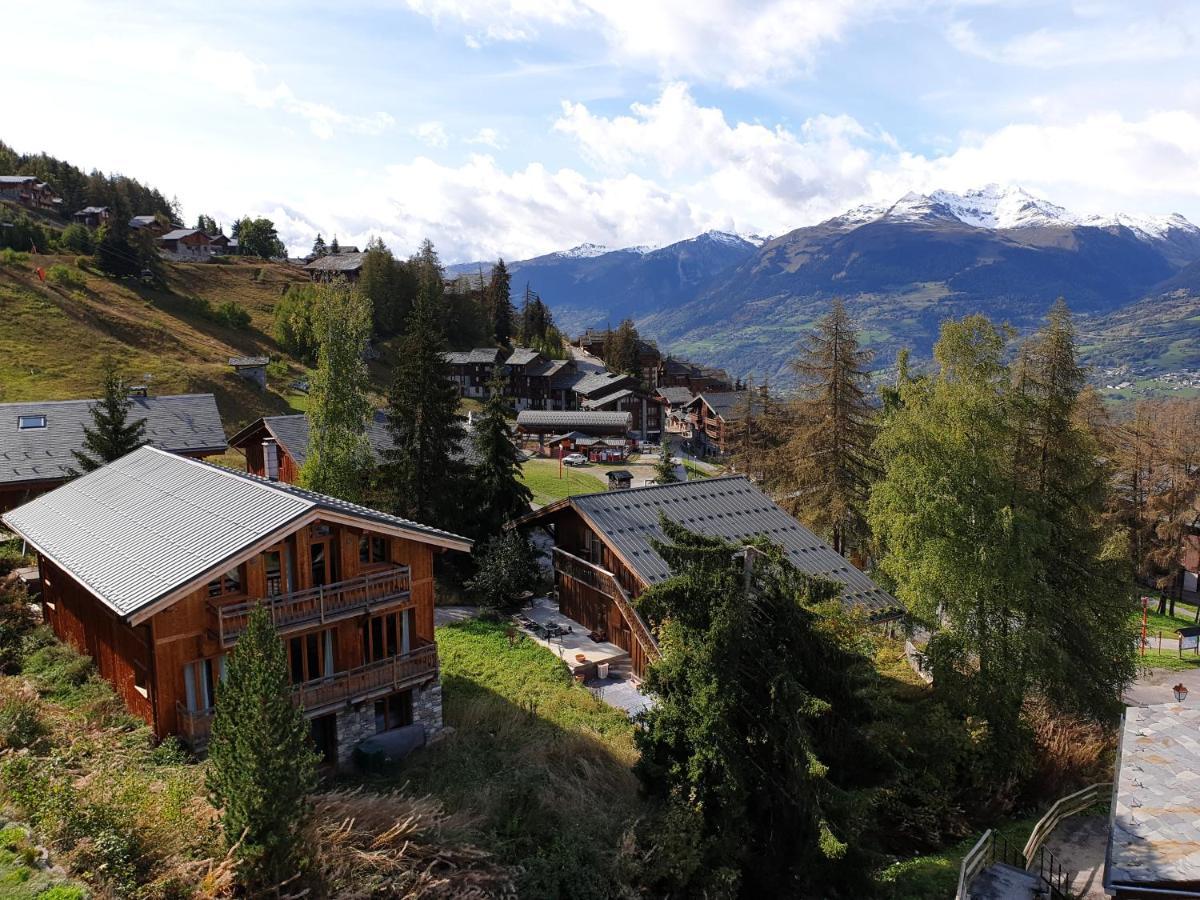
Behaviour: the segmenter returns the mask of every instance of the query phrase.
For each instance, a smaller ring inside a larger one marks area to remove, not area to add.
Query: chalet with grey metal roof
[[[133,713],[148,721],[158,735],[179,734],[196,749],[205,744],[227,651],[236,644],[255,605],[266,605],[287,648],[295,700],[313,721],[314,738],[330,763],[345,762],[355,742],[374,733],[420,724],[423,735],[441,727],[437,656],[433,640],[433,552],[471,549],[467,538],[342,500],[144,446],[130,454],[5,514],[2,521],[37,552],[46,618],[57,634],[91,656]]]
[[[547,506],[516,521],[516,527],[544,527],[554,536],[554,570],[562,614],[580,622],[630,653],[635,671],[640,674],[657,653],[649,627],[637,614],[632,602],[641,592],[670,576],[669,567],[652,545],[663,537],[660,515],[695,532],[736,542],[764,538],[781,547],[789,561],[801,572],[840,584],[842,602],[866,612],[876,622],[901,616],[902,608],[894,598],[740,475],[574,496]]]
[[[78,465],[72,451],[84,450],[85,428],[92,425],[91,409],[97,400],[42,401],[0,404],[0,512],[14,507],[62,483]],[[145,421],[145,439],[151,445],[174,453],[202,457],[223,453],[227,447],[222,423],[213,394],[130,397],[129,421]]]

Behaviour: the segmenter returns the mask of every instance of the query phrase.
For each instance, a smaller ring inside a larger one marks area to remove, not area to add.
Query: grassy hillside
[[[303,397],[288,386],[305,372],[299,364],[284,357],[270,335],[274,303],[290,283],[304,281],[306,276],[294,267],[248,259],[230,259],[212,263],[167,263],[168,290],[153,289],[134,281],[114,281],[94,271],[77,267],[75,257],[40,255],[35,257],[0,259],[0,402],[88,397],[96,395],[103,355],[113,353],[133,377],[148,375],[151,393],[214,392],[227,429],[232,430],[262,415],[302,407]],[[231,355],[271,355],[268,390],[262,393],[237,377],[226,363]],[[218,305],[231,301],[250,315],[250,325],[244,329],[231,328],[212,315]],[[50,274],[44,284],[35,273],[40,266]]]

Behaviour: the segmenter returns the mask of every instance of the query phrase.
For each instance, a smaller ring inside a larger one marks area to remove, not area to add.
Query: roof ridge
[[[676,488],[692,484],[709,484],[720,481],[737,480],[742,480],[750,483],[747,476],[734,473],[729,473],[697,479],[658,484],[650,484],[630,488],[617,492],[606,490],[597,491],[584,494],[575,494],[564,499],[573,500],[597,496],[627,496],[631,493],[652,491],[657,489]]]
[[[19,406],[46,406],[53,405],[87,403],[97,402],[103,398],[97,397],[88,397],[84,398],[77,398],[53,400],[41,400],[13,401],[0,404],[0,409]],[[128,398],[133,401],[146,400],[180,399],[200,397],[216,397],[212,392],[197,393],[157,395],[145,397],[132,396]]]

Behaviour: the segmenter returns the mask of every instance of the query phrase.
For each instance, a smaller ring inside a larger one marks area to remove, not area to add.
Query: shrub
[[[23,554],[17,541],[0,542],[0,576],[6,575],[14,569],[26,563],[28,559],[27,555]]]
[[[85,890],[81,887],[66,885],[57,885],[39,894],[37,900],[86,900],[87,895]]]
[[[48,279],[54,283],[74,287],[86,287],[86,279],[77,269],[73,269],[63,264],[56,264],[51,266],[47,273]]]
[[[59,240],[60,247],[67,251],[77,254],[91,254],[95,248],[94,237],[89,229],[79,223],[73,223],[64,229]]]
[[[17,251],[11,248],[0,249],[0,265],[15,267],[24,267],[29,259],[29,254]]]
[[[231,328],[242,330],[248,328],[251,322],[251,318],[248,312],[234,301],[230,300],[219,305],[214,314],[215,320]]]
[[[36,696],[26,691],[5,688],[4,695],[0,697],[0,748],[19,749],[30,747],[46,734],[46,728],[41,719],[40,703]]]
[[[0,586],[0,672],[15,670],[19,664],[24,639],[32,631],[36,624],[33,612],[30,608],[27,594],[22,586],[17,584],[10,586]]]
[[[68,699],[89,679],[94,670],[91,658],[78,653],[64,644],[54,642],[33,651],[25,658],[23,669],[33,685],[42,695],[57,700]]]

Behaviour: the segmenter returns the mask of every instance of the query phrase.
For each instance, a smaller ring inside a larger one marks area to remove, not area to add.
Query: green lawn
[[[689,480],[701,479],[711,477],[711,473],[697,465],[696,463],[689,459],[685,459],[683,464]]]
[[[1152,634],[1162,629],[1164,636],[1174,637],[1176,628],[1197,625],[1195,606],[1177,601],[1175,609],[1176,613],[1174,617],[1167,615],[1160,615],[1156,610],[1156,600],[1152,598],[1147,619],[1147,628]],[[1140,630],[1142,619],[1142,612],[1140,608],[1133,613],[1135,620]]]
[[[939,852],[895,862],[880,874],[879,880],[890,887],[889,899],[894,900],[922,900],[954,896],[962,859],[974,846],[981,836],[982,832],[963,840],[958,844]],[[998,828],[1015,852],[1020,853],[1039,816],[1015,820]]]
[[[474,823],[472,841],[496,854],[502,863],[521,866],[520,896],[598,898],[609,896],[622,834],[645,811],[631,767],[636,758],[631,721],[572,681],[565,665],[553,653],[523,637],[510,645],[504,624],[469,621],[437,629],[445,721],[455,732],[413,758],[384,782],[417,796],[431,794]]]
[[[1190,650],[1184,651],[1182,657],[1176,649],[1164,649],[1161,653],[1156,649],[1148,648],[1144,656],[1139,654],[1138,663],[1147,667],[1183,671],[1200,670],[1200,657]]]
[[[526,462],[522,468],[522,481],[533,491],[533,502],[541,507],[571,495],[600,492],[606,489],[606,482],[590,471],[602,470],[601,467],[590,465],[581,469],[563,465],[561,478],[559,471],[559,464],[557,460],[533,459]]]

